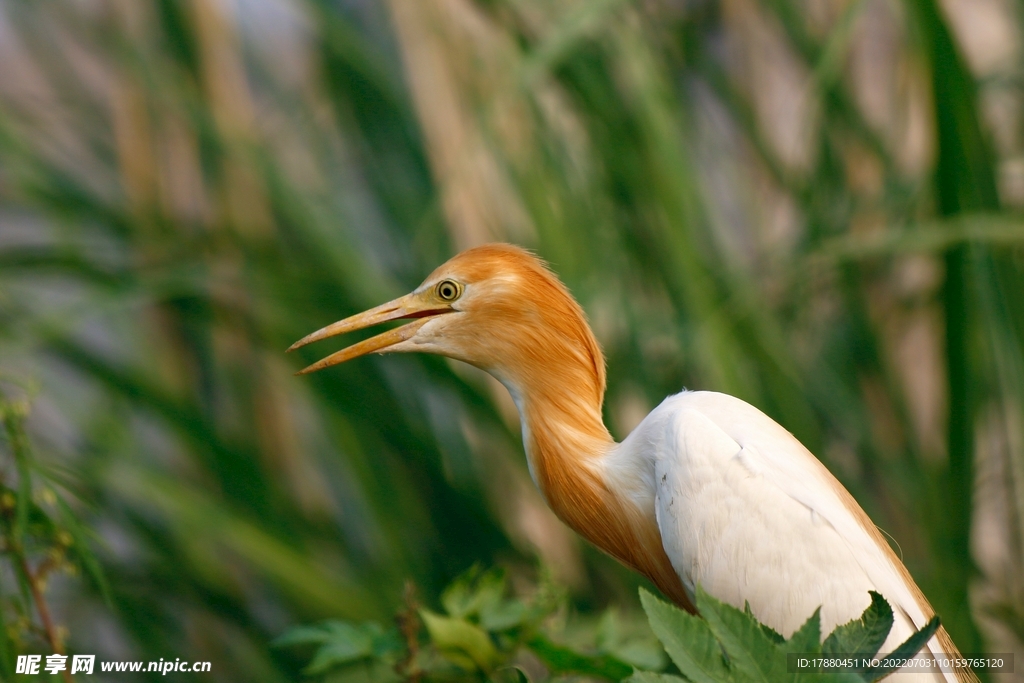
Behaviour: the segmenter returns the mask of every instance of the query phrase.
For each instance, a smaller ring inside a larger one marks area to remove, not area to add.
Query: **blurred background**
[[[582,301],[608,358],[607,423],[619,439],[665,396],[684,387],[730,392],[762,408],[800,438],[837,475],[888,535],[963,652],[1024,652],[1024,2],[996,0],[4,0],[0,4],[0,377],[30,386],[34,467],[58,487],[83,526],[95,531],[95,553],[111,587],[108,605],[89,576],[55,576],[48,598],[72,650],[112,659],[184,658],[213,661],[211,680],[295,681],[303,662],[267,644],[290,626],[329,617],[389,620],[408,578],[428,597],[475,562],[504,565],[527,581],[544,565],[568,588],[579,612],[636,605],[637,578],[579,540],[548,512],[526,471],[515,410],[504,389],[474,369],[434,357],[371,357],[301,379],[291,373],[334,349],[319,345],[286,357],[289,343],[331,322],[406,292],[448,256],[484,241],[510,241],[537,250]],[[0,472],[13,484],[8,444],[0,444]]]

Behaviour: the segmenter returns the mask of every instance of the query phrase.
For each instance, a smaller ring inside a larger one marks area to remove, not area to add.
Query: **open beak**
[[[449,305],[433,301],[424,301],[421,294],[412,293],[392,301],[334,323],[308,335],[291,346],[287,351],[290,352],[313,342],[349,332],[359,330],[392,320],[416,319],[409,323],[377,335],[334,353],[296,373],[300,375],[314,372],[371,353],[385,353],[393,346],[412,337],[429,318],[453,310]]]

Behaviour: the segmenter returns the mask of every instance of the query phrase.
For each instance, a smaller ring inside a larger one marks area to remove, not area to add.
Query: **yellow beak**
[[[334,353],[296,373],[300,375],[314,372],[371,353],[386,353],[389,348],[412,337],[429,318],[453,310],[450,305],[434,300],[429,300],[421,293],[415,292],[334,323],[308,335],[291,346],[287,351],[290,352],[313,342],[349,332],[355,331],[393,320],[416,318],[413,322],[377,335]]]

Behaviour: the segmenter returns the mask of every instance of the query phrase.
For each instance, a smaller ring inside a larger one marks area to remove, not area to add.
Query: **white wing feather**
[[[823,634],[860,615],[870,602],[869,589],[881,593],[893,608],[896,622],[883,649],[889,652],[927,621],[921,607],[890,557],[840,499],[835,487],[841,486],[796,438],[756,408],[731,396],[710,392],[685,392],[668,398],[635,429],[609,460],[609,475],[639,466],[654,476],[654,509],[665,550],[691,596],[698,582],[712,596],[740,608],[748,602],[756,617],[788,637],[820,606]],[[956,679],[936,673],[900,677],[904,682]],[[927,649],[941,654],[937,639],[932,638]]]

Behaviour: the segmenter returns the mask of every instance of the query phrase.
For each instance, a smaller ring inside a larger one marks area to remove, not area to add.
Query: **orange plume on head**
[[[427,281],[448,277],[465,278],[466,284],[482,287],[479,304],[468,311],[471,315],[481,353],[476,364],[505,373],[541,375],[536,378],[543,383],[545,375],[553,369],[561,375],[560,360],[575,366],[583,365],[588,375],[575,378],[580,391],[585,391],[600,407],[604,394],[606,373],[603,353],[586,320],[585,313],[566,288],[541,259],[524,249],[510,244],[490,244],[467,250],[457,255],[434,271]]]

